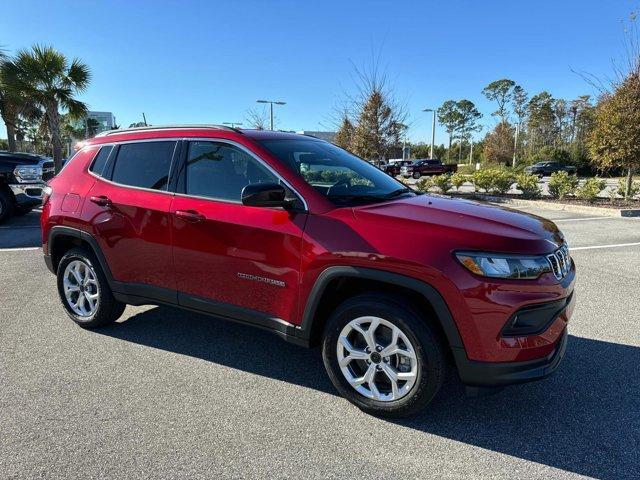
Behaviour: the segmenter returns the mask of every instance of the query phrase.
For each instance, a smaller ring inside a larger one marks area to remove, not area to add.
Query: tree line
[[[434,156],[448,162],[479,161],[486,165],[522,166],[541,161],[555,161],[575,165],[580,173],[587,174],[606,171],[625,174],[630,190],[634,171],[640,167],[640,52],[635,52],[625,74],[618,71],[618,79],[603,89],[595,100],[589,95],[582,95],[570,100],[555,98],[548,91],[544,91],[531,95],[515,81],[505,78],[491,82],[483,88],[482,94],[496,106],[491,115],[498,121],[483,137],[474,142],[472,137],[482,129],[480,122],[483,116],[470,99],[446,100],[436,111],[438,121],[448,134],[448,146],[438,144],[434,149]],[[408,128],[406,110],[399,108],[393,100],[393,92],[379,76],[363,75],[357,97],[343,111],[335,139],[336,144],[367,160],[376,161],[397,158]],[[413,158],[425,158],[429,156],[430,145],[426,143],[410,144]],[[471,146],[473,142],[473,155],[471,159]]]

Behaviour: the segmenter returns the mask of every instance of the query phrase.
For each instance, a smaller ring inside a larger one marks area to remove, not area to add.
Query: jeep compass
[[[510,384],[540,379],[555,371],[565,352],[568,320],[573,310],[575,268],[562,234],[550,220],[484,204],[414,192],[377,168],[330,143],[310,137],[270,131],[242,130],[218,126],[171,126],[109,131],[89,140],[48,184],[43,199],[42,227],[44,258],[49,269],[57,275],[57,289],[68,316],[83,328],[96,328],[117,321],[127,304],[170,305],[264,328],[297,345],[321,347],[324,364],[334,386],[344,397],[368,413],[392,417],[411,415],[428,404],[440,389],[447,369],[453,368],[469,392],[476,395]]]

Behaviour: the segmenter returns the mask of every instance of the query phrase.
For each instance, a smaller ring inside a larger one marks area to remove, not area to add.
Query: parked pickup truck
[[[384,172],[391,176],[395,176],[399,175],[401,170],[402,166],[411,165],[414,161],[406,160],[402,160],[404,161],[390,162],[381,168]]]
[[[553,161],[546,161],[542,162],[539,162],[533,165],[525,167],[524,172],[537,175],[540,177],[551,175],[552,173],[560,171],[565,171],[570,174],[575,175],[576,173],[576,167],[574,166],[560,164],[559,162]]]
[[[23,215],[29,212],[33,208],[41,204],[43,189],[47,180],[53,178],[54,172],[54,163],[50,158],[24,153],[12,153],[2,151],[0,155],[0,223],[15,215]]]
[[[457,171],[457,164],[442,164],[440,160],[434,159],[417,159],[411,164],[402,166],[400,169],[400,174],[405,178],[414,177],[416,180],[422,176],[437,175],[448,173],[452,173]]]

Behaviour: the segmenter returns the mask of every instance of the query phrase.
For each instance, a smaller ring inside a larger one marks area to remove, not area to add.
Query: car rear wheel
[[[412,175],[414,179],[419,179],[421,176],[420,172],[414,172],[413,175]]]
[[[18,216],[22,216],[26,215],[32,211],[33,209],[33,207],[26,207],[18,206],[20,207],[16,207],[14,211],[14,215]]]
[[[344,397],[364,411],[377,416],[400,417],[411,415],[425,407],[433,398],[441,387],[445,370],[445,359],[442,345],[432,327],[402,300],[393,296],[367,294],[357,296],[345,302],[336,309],[328,321],[323,340],[323,360],[332,383]]]
[[[57,271],[57,284],[60,297],[66,312],[71,319],[83,328],[95,328],[115,322],[123,313],[125,305],[114,298],[105,276],[101,269],[99,264],[92,253],[82,248],[73,248],[66,253],[60,261]]]

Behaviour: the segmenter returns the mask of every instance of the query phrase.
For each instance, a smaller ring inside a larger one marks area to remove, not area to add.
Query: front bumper
[[[10,184],[9,187],[13,193],[17,204],[20,206],[36,206],[42,204],[43,190],[47,184],[43,183],[32,183],[26,184]]]
[[[548,356],[538,359],[519,362],[501,362],[497,363],[473,361],[468,359],[463,349],[452,349],[460,378],[463,384],[470,386],[487,387],[497,387],[533,381],[545,378],[555,372],[564,356],[566,349],[568,335],[566,328],[557,343],[555,348]]]

